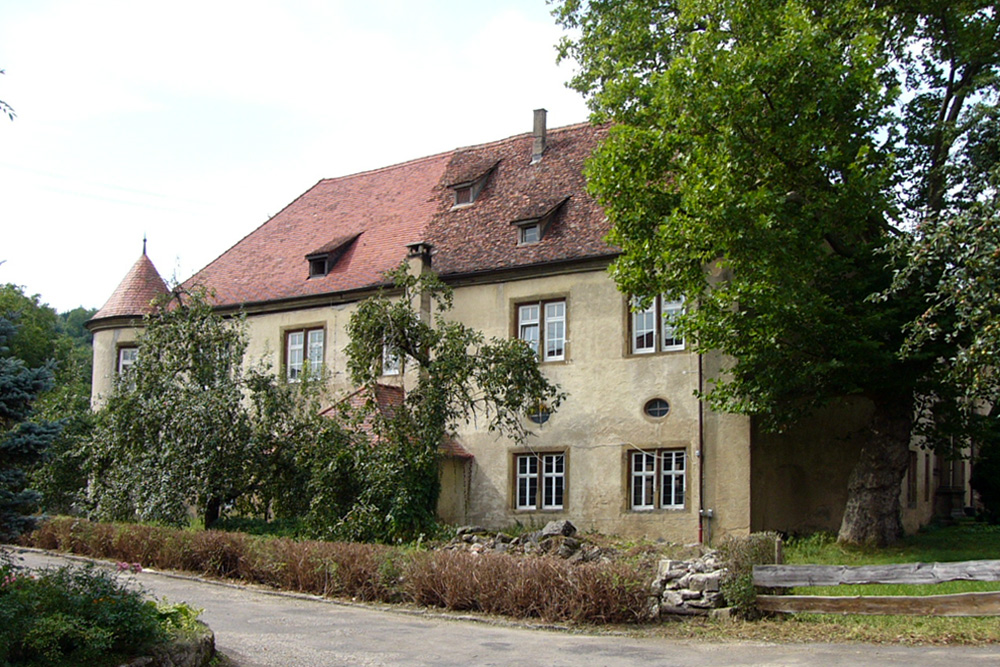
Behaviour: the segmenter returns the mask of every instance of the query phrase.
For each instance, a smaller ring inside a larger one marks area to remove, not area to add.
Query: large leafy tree
[[[958,150],[990,114],[980,110],[995,102],[998,14],[990,2],[921,2],[686,0],[563,0],[554,10],[561,25],[575,32],[561,43],[561,56],[576,60],[581,69],[570,84],[585,94],[597,120],[613,120],[614,126],[588,167],[589,183],[614,225],[610,239],[624,249],[612,272],[621,289],[637,295],[670,294],[696,304],[679,323],[702,351],[720,351],[731,361],[704,396],[717,409],[759,416],[761,425],[778,430],[832,398],[848,395],[866,396],[876,408],[873,420],[859,436],[865,444],[852,477],[840,538],[852,542],[890,543],[900,535],[898,496],[919,397],[938,396],[920,405],[941,412],[954,404],[954,392],[942,391],[931,369],[950,343],[939,338],[904,355],[905,327],[923,312],[925,279],[914,279],[909,289],[887,291],[904,258],[886,252],[898,237],[909,237],[917,220],[938,225],[956,193],[968,184],[956,167]]]
[[[35,367],[28,366],[23,360],[12,355],[8,342],[15,336],[16,328],[9,318],[0,314],[0,540],[9,540],[31,526],[31,514],[39,498],[38,493],[26,487],[26,469],[40,460],[51,443],[62,429],[62,423],[34,419],[33,408],[39,395],[51,388],[53,375],[51,363]]]
[[[89,491],[95,514],[105,519],[152,521],[171,524],[187,523],[189,506],[211,526],[228,506],[238,505],[245,510],[270,511],[272,501],[289,498],[279,490],[289,479],[286,474],[297,440],[310,434],[299,419],[313,402],[303,401],[301,411],[290,395],[297,389],[281,382],[265,367],[243,363],[248,339],[242,318],[225,319],[215,312],[202,291],[176,293],[145,320],[145,329],[139,338],[137,360],[127,373],[119,376],[100,414],[88,448]]]

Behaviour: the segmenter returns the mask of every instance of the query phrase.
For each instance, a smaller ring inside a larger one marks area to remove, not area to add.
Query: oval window
[[[655,398],[650,400],[645,404],[644,409],[645,414],[653,418],[663,418],[669,413],[670,407],[668,402],[661,398]]]

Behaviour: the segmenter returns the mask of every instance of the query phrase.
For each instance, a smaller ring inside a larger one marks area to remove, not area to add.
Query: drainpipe
[[[704,497],[705,481],[705,408],[703,399],[699,397],[698,412],[698,478],[699,500],[699,520],[698,541],[702,544],[711,544],[711,520],[714,514],[712,509],[706,509]],[[700,395],[704,395],[704,373],[703,354],[698,352],[698,390]]]

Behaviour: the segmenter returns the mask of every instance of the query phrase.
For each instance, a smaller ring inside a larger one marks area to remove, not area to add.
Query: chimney
[[[546,141],[546,117],[547,111],[544,109],[536,109],[534,112],[533,135],[533,143],[531,164],[533,164],[539,161],[544,153]]]

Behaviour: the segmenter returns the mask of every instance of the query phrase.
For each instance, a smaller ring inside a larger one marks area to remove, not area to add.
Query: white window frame
[[[684,299],[668,299],[657,295],[645,309],[637,309],[639,298],[635,297],[631,300],[630,353],[636,355],[685,350],[685,340],[675,335],[676,329],[672,322],[684,311]]]
[[[552,299],[536,302],[518,304],[516,311],[517,315],[517,325],[516,329],[518,338],[527,342],[541,362],[562,361],[566,359],[568,309],[566,299]]]
[[[390,352],[389,347],[384,345],[382,357],[382,375],[387,376],[398,376],[402,371],[402,358],[400,354]]]
[[[290,382],[296,382],[301,381],[305,369],[308,363],[309,373],[312,378],[320,377],[323,371],[325,350],[325,329],[321,327],[310,327],[296,330],[289,330],[284,333],[284,343],[285,377]]]
[[[629,456],[629,506],[632,511],[650,511],[656,509],[678,510],[686,508],[687,482],[687,454],[685,449],[663,449],[651,451],[630,451]]]
[[[566,452],[544,452],[539,453],[516,454],[514,458],[515,472],[515,510],[542,510],[555,511],[564,509],[567,489],[566,482]]]
[[[138,357],[138,346],[123,346],[118,349],[118,355],[116,368],[117,374],[122,374],[127,373],[136,362]]]

